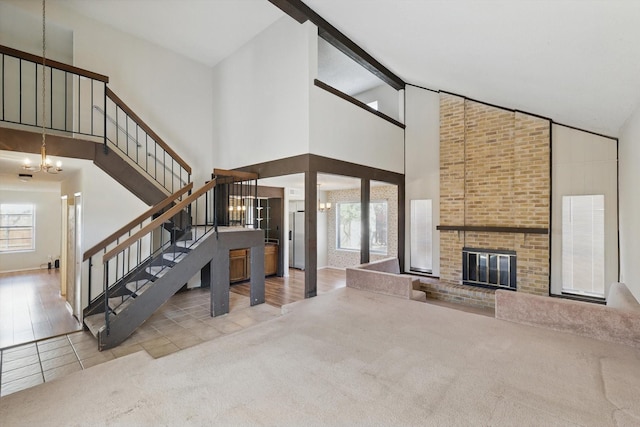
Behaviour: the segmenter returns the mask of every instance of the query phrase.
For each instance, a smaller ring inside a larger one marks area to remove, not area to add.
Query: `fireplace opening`
[[[516,290],[516,251],[504,251],[489,249],[478,249],[465,247],[462,251],[463,275],[463,284],[475,286]]]

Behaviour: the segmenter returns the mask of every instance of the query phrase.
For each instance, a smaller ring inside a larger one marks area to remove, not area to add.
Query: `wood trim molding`
[[[343,99],[361,108],[366,110],[391,123],[405,130],[406,126],[400,122],[372,108],[366,104],[339,90],[317,79],[314,79],[314,85]]]
[[[535,234],[549,234],[549,228],[517,227],[510,227],[488,226],[474,226],[442,225],[438,225],[435,229],[442,231],[464,231],[479,232],[502,233],[512,233]]]
[[[214,168],[213,173],[213,177],[229,177],[236,178],[240,180],[255,180],[259,178],[257,173],[232,170]]]
[[[106,89],[106,96],[110,98],[113,101],[128,115],[150,136],[174,159],[186,170],[189,175],[191,174],[191,167],[165,142],[153,130],[119,97],[108,87]]]
[[[47,66],[65,71],[105,83],[109,83],[109,77],[90,71],[53,60],[47,59],[45,57],[45,65]],[[42,57],[2,45],[0,45],[0,54],[3,54],[15,57],[41,65],[43,61]]]
[[[405,82],[398,76],[393,73],[339,30],[319,15],[300,0],[268,0],[273,4],[298,22],[303,23],[309,20],[318,27],[318,35],[323,38],[360,65],[397,90],[402,90],[405,86]]]
[[[170,204],[178,198],[189,191],[193,189],[193,182],[191,182],[184,187],[168,197],[161,202],[155,205],[104,239],[85,252],[82,260],[85,261],[94,255],[128,231]]]

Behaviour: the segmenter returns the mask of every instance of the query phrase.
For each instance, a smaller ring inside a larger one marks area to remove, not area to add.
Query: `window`
[[[330,42],[318,36],[318,80],[359,101],[395,120],[400,120],[400,106],[403,98],[403,94],[336,47]]]
[[[419,272],[428,273],[432,272],[432,200],[411,200],[411,210],[410,225],[411,229],[410,264],[410,270]]]
[[[5,253],[12,252],[35,250],[34,226],[35,222],[35,208],[33,204],[0,204],[0,251]]]
[[[376,100],[374,101],[368,102],[366,105],[372,108],[377,111],[378,111],[378,101]]]
[[[337,204],[337,233],[338,249],[349,250],[360,250],[361,228],[361,204],[358,202],[343,202]],[[387,241],[388,213],[386,201],[377,201],[375,202],[370,202],[369,216],[370,248],[371,253],[387,254]]]
[[[588,195],[584,196],[563,196],[562,201],[562,291],[566,293],[579,294],[598,297],[604,297],[604,272],[605,268],[604,247],[604,195]]]

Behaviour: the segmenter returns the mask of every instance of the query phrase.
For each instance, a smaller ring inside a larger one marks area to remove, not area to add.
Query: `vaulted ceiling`
[[[628,0],[303,0],[314,10],[408,83],[434,89],[452,92],[480,100],[549,117],[558,122],[614,136],[618,136],[621,127],[640,102],[640,1]],[[119,29],[152,41],[209,65],[214,65],[282,16],[282,12],[266,0],[126,0],[67,0],[66,4],[79,12],[109,23]]]

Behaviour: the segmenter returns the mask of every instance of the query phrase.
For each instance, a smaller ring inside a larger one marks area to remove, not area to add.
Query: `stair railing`
[[[106,118],[107,142],[109,146],[118,150],[129,159],[151,179],[168,191],[172,192],[190,182],[191,167],[130,108],[107,86],[106,93],[106,110],[101,109],[97,104],[93,109]]]
[[[96,295],[102,292],[102,283],[101,279],[95,280],[102,277],[103,255],[124,241],[153,221],[154,217],[171,206],[180,203],[193,188],[192,182],[166,198],[108,236],[83,253],[83,270],[86,274],[88,286],[87,298],[87,305],[90,305]]]
[[[109,77],[46,58],[44,69],[41,57],[8,47],[0,45],[0,121],[17,125],[42,128],[42,75],[44,71],[47,89],[45,102],[47,111],[44,125],[46,129],[71,136],[84,136],[95,137],[104,144],[105,153],[111,147],[117,150],[169,195],[185,185],[191,180],[191,167],[108,87]]]
[[[45,103],[48,110],[45,116],[45,129],[88,136],[105,137],[105,120],[93,111],[92,106],[97,103],[105,105],[109,77],[46,58],[44,70],[42,57],[0,45],[0,81],[2,98],[0,104],[0,121],[20,125],[42,128],[42,75],[44,71],[47,89]]]
[[[217,180],[213,179],[137,231],[113,248],[103,254],[103,286],[105,319],[108,335],[110,328],[109,318],[112,310],[117,311],[117,306],[109,306],[110,291],[127,278],[142,274],[156,262],[153,276],[160,276],[171,267],[171,258],[165,262],[164,255],[175,256],[176,252],[187,251],[216,229],[216,224],[211,220],[209,200],[213,200],[213,195]],[[177,237],[164,227],[164,223],[182,212],[191,212],[191,226],[182,237]]]

